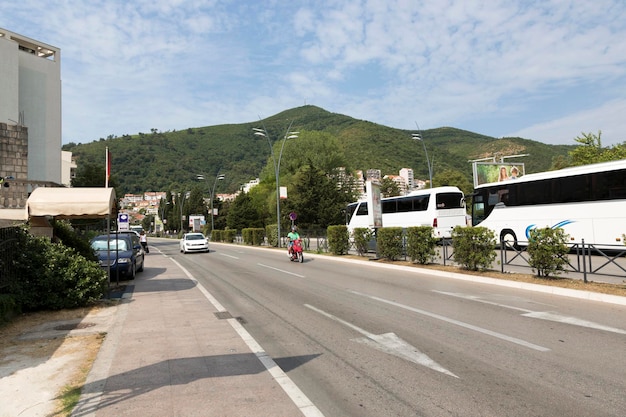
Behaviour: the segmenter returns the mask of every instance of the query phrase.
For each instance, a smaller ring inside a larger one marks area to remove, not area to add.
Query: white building
[[[50,181],[58,184],[62,183],[62,166],[61,147],[62,143],[61,126],[61,94],[60,49],[15,33],[0,28],[0,122],[26,127],[28,131],[28,178],[15,178],[20,180],[43,181]]]

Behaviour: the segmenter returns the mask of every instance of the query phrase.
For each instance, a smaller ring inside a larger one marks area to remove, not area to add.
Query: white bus
[[[476,187],[472,199],[472,224],[486,227],[494,231],[499,241],[504,241],[517,247],[519,242],[528,242],[531,228],[562,228],[569,237],[571,243],[581,243],[597,245],[623,245],[622,234],[626,233],[626,160],[609,162],[575,167],[533,174],[527,174],[519,178],[500,182],[483,184]]]
[[[453,227],[467,225],[467,221],[464,196],[462,191],[458,187],[447,186],[428,189],[416,190],[405,196],[390,197],[381,199],[382,205],[382,227],[400,227],[404,228],[416,226],[431,226],[435,237],[442,238],[449,238]],[[368,211],[368,202],[360,201],[348,205],[346,214],[348,230],[351,234],[354,228],[369,228]]]

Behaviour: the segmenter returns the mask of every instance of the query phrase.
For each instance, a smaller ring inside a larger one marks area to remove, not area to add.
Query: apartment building
[[[0,28],[0,124],[6,125],[10,131],[23,135],[26,131],[27,143],[27,152],[12,152],[15,137],[2,137],[0,141],[4,144],[2,157],[11,159],[10,163],[4,162],[0,168],[0,176],[12,177],[17,181],[38,181],[62,184],[62,168],[61,148],[62,144],[61,125],[61,94],[60,49],[36,40]],[[23,171],[10,172],[13,167],[28,167]]]

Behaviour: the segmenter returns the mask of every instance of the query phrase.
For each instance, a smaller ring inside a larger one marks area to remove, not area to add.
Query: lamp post
[[[426,158],[428,168],[429,176],[429,188],[432,188],[433,186],[432,180],[433,170],[432,162],[430,161],[425,144],[425,142],[422,137],[421,132],[419,125],[418,126],[416,122],[416,125],[418,129],[418,133],[413,133],[412,135],[412,139],[414,140],[421,141],[423,146]]]
[[[165,218],[164,220],[165,209],[170,203],[169,201],[165,202],[161,198],[160,207],[160,217],[163,228],[163,231],[161,232],[165,233]]]
[[[287,139],[296,138],[298,137],[299,132],[292,132],[291,127],[294,121],[291,121],[283,138],[278,160],[276,160],[273,147],[268,133],[263,125],[263,129],[253,128],[254,135],[265,137],[267,140],[269,145],[273,163],[276,183],[276,202],[278,245],[279,249],[281,246],[281,241],[280,196],[279,176],[280,164],[285,143]]]
[[[218,173],[216,176],[211,190],[210,197],[210,207],[211,227],[211,231],[215,230],[214,229],[214,210],[213,208],[214,194],[217,182],[220,180],[224,180],[225,179],[225,175],[223,174],[219,174],[219,170],[218,169]],[[198,180],[203,180],[207,177],[203,174],[200,174],[196,176]]]

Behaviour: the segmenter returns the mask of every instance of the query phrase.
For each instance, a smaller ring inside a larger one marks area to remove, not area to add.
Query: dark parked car
[[[100,266],[106,269],[110,265],[111,276],[115,276],[118,272],[129,279],[134,279],[137,272],[143,271],[144,267],[144,252],[137,236],[129,233],[119,234],[113,233],[109,235],[99,235],[91,240],[91,246],[98,256]]]

